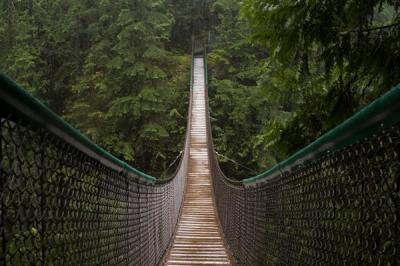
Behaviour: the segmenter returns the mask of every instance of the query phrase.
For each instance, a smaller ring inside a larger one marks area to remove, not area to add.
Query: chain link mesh
[[[275,178],[249,187],[240,186],[226,179],[221,172],[215,159],[211,163],[216,200],[220,221],[227,241],[238,265],[400,265],[400,194],[399,190],[400,180],[400,125],[398,124],[376,135],[306,164],[290,172],[283,172]]]
[[[170,242],[177,221],[182,199],[187,168],[187,151],[175,177],[170,182],[151,184],[129,172],[117,172],[41,127],[35,125],[7,107],[2,108],[0,126],[0,151],[1,159],[0,186],[1,190],[0,239],[1,246],[0,255],[0,265],[155,265],[159,263]]]

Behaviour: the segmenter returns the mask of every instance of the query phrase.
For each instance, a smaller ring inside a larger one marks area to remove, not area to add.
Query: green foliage
[[[269,59],[271,67],[283,73],[289,70],[297,75],[297,79],[291,79],[290,84],[284,82],[288,75],[274,77],[275,81],[267,81],[260,84],[267,90],[273,89],[283,96],[288,85],[297,88],[296,113],[282,132],[279,147],[285,154],[292,153],[342,121],[373,99],[400,81],[399,74],[400,50],[399,34],[400,18],[398,14],[399,6],[397,2],[382,0],[363,1],[359,0],[355,1],[344,0],[340,1],[273,1],[245,0],[242,6],[243,15],[250,20],[253,40],[267,48],[271,55]],[[283,87],[272,86],[275,82],[283,81]]]
[[[75,1],[8,0],[1,8],[0,25],[0,32],[14,37],[9,41],[1,39],[0,65],[2,70],[24,86],[94,141],[144,171],[158,176],[174,159],[182,148],[185,127],[188,98],[189,56],[171,52],[168,48],[172,26],[175,20],[171,11],[172,7],[164,1],[129,1],[125,0],[111,1],[106,0],[98,1],[89,0]],[[9,4],[14,7],[11,21],[5,18]]]
[[[219,152],[258,171],[271,166],[312,141],[325,132],[341,122],[391,87],[399,82],[400,44],[399,40],[400,28],[399,6],[397,2],[381,0],[363,1],[307,1],[244,0],[239,5],[236,1],[222,0],[214,2],[212,10],[217,13],[219,24],[215,29],[211,40],[212,50],[209,55],[210,69],[212,78],[210,83],[213,124],[216,148]],[[244,177],[254,174],[242,168],[234,168],[231,162],[221,161],[223,171],[231,176]],[[237,94],[236,90],[245,91],[242,95]],[[241,116],[247,118],[242,120],[236,118]]]
[[[270,153],[263,154],[260,141],[261,137],[257,135],[268,120],[273,103],[265,97],[265,92],[257,86],[259,77],[264,70],[266,54],[256,47],[251,45],[247,40],[248,36],[247,31],[248,26],[246,22],[238,17],[239,7],[237,1],[215,1],[212,10],[218,18],[219,25],[211,32],[211,50],[208,57],[210,82],[209,87],[210,101],[214,141],[217,152],[224,156],[219,156],[221,168],[227,176],[239,178],[254,174],[262,167],[276,162]]]
[[[214,139],[217,152],[234,160],[220,156],[221,165],[225,173],[232,177],[242,178],[269,167],[315,139],[400,81],[399,3],[390,0],[290,1],[262,0],[245,0],[240,2],[232,0],[161,0],[153,1],[103,0],[99,1],[87,0],[78,1],[6,0],[1,3],[0,16],[0,67],[96,142],[141,169],[156,175],[161,174],[180,151],[184,134],[188,92],[189,53],[192,33],[209,41],[210,100]]]

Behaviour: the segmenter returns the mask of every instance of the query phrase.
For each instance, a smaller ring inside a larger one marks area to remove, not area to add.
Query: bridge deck
[[[191,140],[190,149],[189,170],[185,195],[182,212],[179,220],[175,238],[166,260],[166,265],[231,265],[219,226],[213,201],[210,173],[208,159],[206,129],[206,110],[204,75],[204,62],[203,58],[194,58],[194,69],[192,113],[192,119],[190,135]]]

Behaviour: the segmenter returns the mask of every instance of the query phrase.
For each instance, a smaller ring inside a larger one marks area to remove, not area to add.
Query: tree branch
[[[378,26],[373,27],[365,29],[357,29],[346,31],[339,32],[340,35],[346,35],[350,33],[359,32],[369,32],[379,30],[385,29],[393,27],[400,26],[400,21],[398,22],[386,25]]]

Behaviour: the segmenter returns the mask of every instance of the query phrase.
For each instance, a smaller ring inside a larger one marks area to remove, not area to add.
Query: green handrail
[[[278,176],[285,171],[290,171],[295,167],[300,166],[311,160],[317,159],[327,154],[332,153],[344,147],[352,144],[391,126],[400,121],[400,84],[399,84],[354,115],[310,144],[295,153],[285,160],[279,163],[273,167],[255,176],[242,180],[243,185],[252,185],[258,182],[270,180]]]
[[[104,164],[120,172],[123,171],[142,178],[147,182],[154,183],[156,178],[140,171],[121,160],[117,158],[107,151],[94,143],[87,137],[81,133],[48,108],[48,107],[35,98],[15,82],[5,75],[0,73],[0,100],[4,101],[24,116],[30,119],[37,124],[46,129],[73,146]]]

